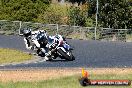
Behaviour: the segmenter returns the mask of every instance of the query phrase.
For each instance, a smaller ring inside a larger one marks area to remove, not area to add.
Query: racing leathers
[[[47,35],[47,33],[43,30],[37,30],[39,31],[35,31],[31,32],[31,35],[27,37],[24,37],[24,41],[27,49],[32,50],[34,50],[36,46],[37,50],[37,54],[41,51],[44,53],[48,52],[47,51],[47,49],[46,44],[43,44],[42,46],[40,39],[41,41],[42,37],[44,37],[46,41]],[[45,43],[46,43],[46,42],[45,41]]]

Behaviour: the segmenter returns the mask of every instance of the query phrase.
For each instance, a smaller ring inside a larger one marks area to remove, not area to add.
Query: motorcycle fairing
[[[70,50],[72,48],[67,44],[63,44],[63,46],[66,50]]]

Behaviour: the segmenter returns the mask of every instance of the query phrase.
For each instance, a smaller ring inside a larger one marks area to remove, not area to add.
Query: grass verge
[[[0,64],[6,63],[10,63],[19,62],[32,59],[32,55],[30,55],[21,51],[17,50],[11,49],[0,48]]]
[[[80,85],[78,80],[81,76],[81,70],[80,68],[74,69],[69,69],[65,68],[67,69],[36,69],[24,70],[6,71],[0,71],[0,88],[84,88]],[[132,69],[130,68],[107,68],[109,69],[103,68],[95,68],[93,69],[87,69],[87,72],[88,70],[90,76],[88,77],[92,80],[97,79],[127,79],[132,80]],[[84,87],[87,88],[132,88],[132,84],[131,86],[90,86]]]
[[[81,76],[77,75],[74,75],[76,76],[72,76],[60,78],[56,79],[48,80],[33,82],[10,82],[4,83],[0,82],[0,88],[83,88],[79,83],[78,78]],[[110,75],[104,74],[102,75],[91,75],[90,78],[93,79],[131,79],[132,81],[132,74],[126,75],[116,75],[112,74]],[[132,88],[132,86],[86,86],[88,87],[84,87],[87,88]]]

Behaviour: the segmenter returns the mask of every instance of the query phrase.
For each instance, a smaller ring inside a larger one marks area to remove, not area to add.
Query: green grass
[[[13,83],[15,82],[10,82],[4,83],[0,82],[0,88],[85,88],[80,85],[78,80],[80,76],[78,75],[75,76],[73,76],[61,78],[57,79],[47,80],[36,82],[17,82]],[[132,80],[132,74],[124,75],[116,75],[112,74],[108,75],[109,74],[105,75],[107,74],[102,75],[104,74],[100,75],[92,75],[91,74],[90,79],[127,79]],[[132,86],[86,86],[88,87],[84,87],[87,88],[132,88]]]
[[[0,64],[4,63],[8,63],[19,62],[32,59],[32,55],[30,55],[21,51],[12,49],[8,49],[0,48]]]
[[[132,34],[127,34],[126,37],[126,41],[127,41],[131,42],[132,40]]]

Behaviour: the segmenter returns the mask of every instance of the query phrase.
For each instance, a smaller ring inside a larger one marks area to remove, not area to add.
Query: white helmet
[[[24,37],[28,37],[31,36],[31,29],[27,28],[26,27],[23,31],[23,33]]]

